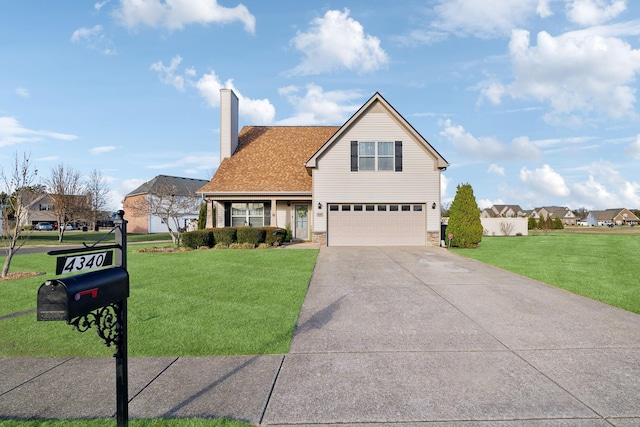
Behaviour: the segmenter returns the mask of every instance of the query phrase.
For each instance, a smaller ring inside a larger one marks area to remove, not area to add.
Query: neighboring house
[[[56,216],[54,208],[55,201],[53,196],[49,194],[40,194],[29,204],[27,214],[24,220],[20,226],[30,225],[34,226],[42,222],[47,222],[52,224],[57,223],[58,218]],[[77,196],[66,196],[69,197],[74,197],[73,201],[76,206],[79,206],[82,212],[86,212],[86,197],[82,195]],[[77,215],[70,219],[77,220],[85,219],[78,216],[85,216],[83,215]]]
[[[481,212],[481,218],[497,218],[501,217],[506,218],[513,218],[522,217],[526,216],[524,212],[519,205],[493,205],[491,208],[485,209]]]
[[[585,221],[589,226],[600,226],[612,224],[615,225],[625,225],[634,226],[639,224],[640,220],[635,214],[628,209],[624,208],[614,208],[616,209],[598,210],[590,211]]]
[[[294,238],[334,246],[359,245],[440,245],[440,193],[441,173],[449,163],[377,92],[342,126],[246,126],[238,133],[238,99],[231,89],[221,89],[220,153],[221,163],[213,179],[198,191],[215,209],[216,218],[209,218],[208,226],[275,226],[290,229]]]
[[[27,215],[24,218],[24,222],[17,225],[22,227],[29,225],[34,226],[41,222],[48,222],[52,224],[57,221],[57,219],[53,210],[53,200],[51,196],[47,194],[39,194],[28,207]]]
[[[162,175],[158,175],[126,195],[123,204],[123,209],[125,213],[125,218],[128,222],[127,228],[128,232],[146,234],[159,233],[169,231],[165,222],[169,221],[169,226],[173,229],[186,229],[190,221],[198,218],[200,197],[195,192],[209,181],[203,180]],[[190,206],[189,211],[181,212],[178,216],[178,224],[173,224],[171,218],[162,218],[154,214],[149,202],[153,198],[161,198],[166,199],[170,197],[189,202],[181,204]]]
[[[549,217],[553,219],[560,218],[564,226],[565,225],[576,225],[578,219],[574,213],[571,209],[567,207],[553,206],[547,206],[539,208],[534,208],[532,216],[537,219],[541,217],[547,218]]]

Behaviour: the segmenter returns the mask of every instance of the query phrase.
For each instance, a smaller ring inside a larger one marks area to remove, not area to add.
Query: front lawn
[[[192,356],[287,353],[299,311],[305,295],[317,255],[318,250],[206,250],[170,253],[133,253],[130,246],[128,261],[130,277],[130,296],[128,300],[129,356]],[[37,322],[35,313],[37,289],[48,278],[55,278],[55,258],[44,254],[17,255],[12,262],[12,271],[24,270],[46,272],[45,275],[21,279],[0,281],[0,356],[111,356],[114,350],[105,346],[93,329],[80,334],[64,322]]]
[[[615,306],[640,314],[640,261],[637,257],[640,253],[640,236],[636,234],[573,234],[565,232],[536,234],[524,237],[483,237],[479,247],[475,249],[451,249],[451,251],[552,285]]]

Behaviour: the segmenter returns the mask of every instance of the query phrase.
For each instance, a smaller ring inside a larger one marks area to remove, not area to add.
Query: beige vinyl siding
[[[317,167],[313,173],[313,181],[314,207],[319,202],[325,205],[329,203],[422,203],[426,205],[427,231],[438,231],[440,226],[440,172],[436,166],[436,159],[431,156],[423,145],[413,139],[398,122],[381,109],[374,109],[364,115],[337,141],[318,160]],[[403,141],[403,171],[365,171],[351,172],[350,167],[350,141]],[[326,217],[318,217],[316,212],[314,231],[321,232],[326,231]],[[437,211],[431,210],[432,202],[437,202]]]

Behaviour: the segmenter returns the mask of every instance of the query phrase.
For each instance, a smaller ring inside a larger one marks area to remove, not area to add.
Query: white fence
[[[483,227],[483,235],[488,236],[513,236],[520,235],[524,236],[528,235],[528,219],[521,217],[519,218],[481,218],[481,222]]]

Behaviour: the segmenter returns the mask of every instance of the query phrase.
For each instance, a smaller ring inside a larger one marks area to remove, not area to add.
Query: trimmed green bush
[[[181,242],[182,240],[182,245],[188,247],[192,249],[196,249],[203,246],[209,247],[213,247],[214,243],[214,239],[212,230],[210,229],[208,230],[198,230],[182,233]]]
[[[253,227],[246,226],[242,227],[237,227],[236,240],[238,244],[248,243],[254,245],[254,247],[261,243],[265,243],[265,229],[262,227]]]
[[[236,233],[237,229],[233,227],[227,227],[223,228],[216,228],[212,229],[213,235],[214,245],[223,244],[227,246],[235,242],[236,242]]]
[[[274,246],[280,246],[285,240],[287,236],[287,230],[282,228],[274,227],[264,227],[265,233],[266,233],[264,242],[269,245]]]

